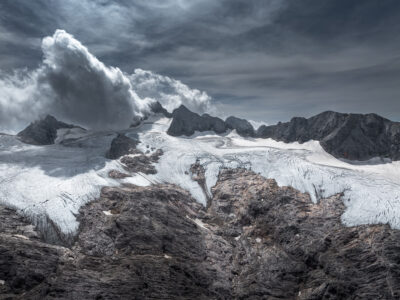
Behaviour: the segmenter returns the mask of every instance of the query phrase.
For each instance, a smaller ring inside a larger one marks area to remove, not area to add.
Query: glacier
[[[198,159],[206,171],[206,182],[208,193],[215,184],[220,168],[247,168],[267,178],[274,178],[280,186],[291,186],[303,192],[309,193],[312,201],[316,202],[323,198],[340,193],[346,209],[342,216],[342,223],[347,226],[366,224],[388,224],[393,228],[400,229],[400,162],[390,162],[377,159],[366,162],[351,162],[339,160],[324,151],[317,141],[310,141],[304,144],[279,142],[269,139],[243,138],[234,131],[221,135],[210,132],[197,133],[189,137],[173,137],[166,134],[171,120],[159,115],[154,115],[137,127],[117,132],[140,139],[139,149],[145,152],[151,149],[162,149],[164,153],[156,164],[157,174],[147,175],[139,173],[123,179],[113,179],[108,177],[108,171],[115,170],[126,172],[119,161],[106,159],[105,154],[117,133],[112,131],[93,132],[87,131],[66,132],[60,131],[55,145],[43,146],[28,145],[19,141],[17,137],[8,135],[0,135],[0,200],[3,204],[14,207],[21,213],[33,219],[48,217],[65,234],[74,234],[79,226],[76,217],[82,205],[99,197],[102,186],[115,186],[126,183],[144,186],[157,183],[170,183],[175,184],[189,191],[196,200],[205,205],[206,196],[198,183],[192,180],[189,170],[191,165]]]

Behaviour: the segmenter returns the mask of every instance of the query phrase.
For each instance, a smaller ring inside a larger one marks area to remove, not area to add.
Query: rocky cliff
[[[319,114],[308,119],[300,117],[294,117],[291,121],[270,126],[261,125],[256,132],[247,120],[229,116],[225,121],[205,114],[201,116],[190,111],[182,105],[171,114],[173,119],[167,134],[174,136],[191,135],[196,131],[213,131],[219,134],[231,129],[236,131],[239,135],[246,137],[270,138],[288,143],[295,142],[303,143],[312,140],[317,140],[326,151],[336,157],[351,160],[367,160],[376,157],[387,158],[393,160],[400,160],[400,123],[391,121],[375,114],[346,114],[329,111]]]
[[[219,134],[227,131],[227,127],[224,121],[218,118],[205,114],[201,116],[188,110],[184,105],[182,105],[173,111],[172,116],[172,121],[170,126],[168,130],[168,134],[174,136],[179,136],[184,135],[189,136],[193,134],[197,131],[201,132],[208,131],[213,131]]]
[[[80,228],[73,247],[67,248],[46,244],[32,226],[9,209],[0,208],[0,298],[7,299],[398,299],[400,295],[400,232],[385,225],[345,228],[339,220],[344,208],[339,195],[313,204],[308,196],[288,187],[278,187],[275,181],[242,169],[230,170],[222,170],[214,188],[208,210],[199,204],[185,191],[173,185],[156,185],[148,187],[126,186],[103,189],[99,199],[84,206],[79,214]]]
[[[73,128],[77,126],[58,121],[55,117],[48,115],[44,118],[33,122],[30,125],[20,132],[19,131],[18,135],[22,141],[29,144],[40,145],[45,145],[54,144],[55,140],[57,136],[57,130],[64,128]]]
[[[247,120],[238,118],[233,116],[229,116],[225,121],[226,124],[229,129],[236,130],[237,133],[242,136],[247,137],[253,137],[255,136],[255,132],[253,127]]]
[[[328,111],[307,119],[297,117],[288,122],[270,126],[261,126],[257,131],[257,136],[264,138],[272,138],[279,141],[290,142],[298,142],[302,143],[311,140],[318,140],[323,148],[329,153],[336,157],[354,160],[366,160],[377,157],[389,158],[395,160],[400,160],[400,123],[390,121],[375,114],[346,114]]]

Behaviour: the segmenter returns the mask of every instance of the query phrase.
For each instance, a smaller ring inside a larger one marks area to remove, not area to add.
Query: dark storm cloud
[[[35,0],[1,0],[0,5],[0,68],[4,70],[25,66],[32,67],[37,66],[41,56],[40,43],[43,36],[52,35],[56,28],[61,28],[74,35],[101,60],[110,65],[116,66],[131,74],[136,67],[174,77],[193,87],[207,91],[222,114],[234,114],[271,123],[281,120],[286,120],[295,115],[308,116],[328,109],[340,111],[363,112],[376,112],[395,120],[400,120],[400,58],[400,2],[396,0],[324,0],[276,0],[272,1],[258,0],[192,0],[104,1],[75,0],[69,1]]]

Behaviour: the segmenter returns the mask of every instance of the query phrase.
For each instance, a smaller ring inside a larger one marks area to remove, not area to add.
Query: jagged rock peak
[[[46,145],[53,144],[57,136],[57,130],[63,128],[72,128],[79,127],[59,121],[54,117],[48,114],[47,116],[39,120],[33,122],[27,127],[25,129],[18,133],[19,138],[24,142],[29,144],[40,145]]]
[[[213,131],[220,134],[226,132],[228,128],[227,127],[224,121],[219,118],[211,116],[207,114],[200,115],[196,113],[192,112],[183,105],[182,105],[173,111],[172,116],[173,119],[167,133],[173,136],[179,136],[184,135],[189,136],[193,134],[197,131],[203,132],[206,131]]]
[[[166,117],[171,118],[172,116],[172,114],[165,109],[161,104],[161,103],[157,101],[153,103],[150,106],[153,113],[163,114]]]
[[[280,123],[276,125],[268,126],[263,125],[257,131],[257,137],[266,138],[270,138],[288,143],[296,141],[302,143],[311,140],[318,140],[323,148],[329,153],[336,157],[354,160],[367,160],[378,156],[396,160],[400,159],[400,123],[394,122],[375,114],[349,114],[330,111],[326,111],[308,119],[299,117],[292,118],[290,122]]]
[[[247,120],[238,118],[233,116],[229,116],[225,121],[226,124],[229,129],[235,129],[238,134],[242,136],[248,137],[252,137],[256,134],[253,127]]]

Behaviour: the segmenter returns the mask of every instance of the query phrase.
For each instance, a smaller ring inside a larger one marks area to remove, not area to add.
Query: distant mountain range
[[[295,117],[289,122],[255,128],[246,120],[231,116],[223,120],[208,114],[198,115],[182,105],[170,113],[158,103],[152,105],[153,114],[128,128],[120,130],[97,131],[62,122],[50,115],[33,122],[17,135],[0,135],[0,285],[0,299],[290,299],[398,299],[400,294],[400,160],[399,152],[400,124],[373,114],[348,114],[325,112],[308,119]],[[385,159],[369,160],[376,157]]]
[[[391,121],[375,114],[350,114],[327,111],[310,118],[294,117],[291,121],[270,126],[262,125],[256,131],[248,121],[231,116],[225,120],[205,114],[199,115],[189,110],[182,105],[172,112],[172,122],[167,134],[174,136],[191,135],[196,132],[213,131],[218,134],[223,133],[230,129],[235,129],[239,135],[245,137],[270,138],[288,143],[297,142],[302,143],[312,140],[319,141],[324,150],[336,157],[352,160],[366,160],[376,157],[389,158],[393,160],[400,160],[400,123]]]
[[[294,117],[290,121],[269,126],[263,125],[256,130],[247,120],[231,116],[225,120],[205,114],[200,115],[191,111],[182,105],[170,113],[157,102],[152,107],[154,113],[160,113],[173,120],[167,132],[170,136],[190,136],[196,132],[212,131],[220,135],[230,130],[234,130],[243,137],[260,138],[269,138],[287,143],[297,142],[302,143],[312,140],[319,141],[324,150],[338,158],[363,161],[378,157],[394,160],[400,160],[400,122],[394,122],[375,114],[361,114],[341,113],[330,111],[324,112],[310,118]],[[53,116],[48,116],[43,119],[32,123],[25,129],[18,134],[25,143],[46,145],[54,143],[57,130],[61,128],[68,128],[79,127],[58,121]]]

